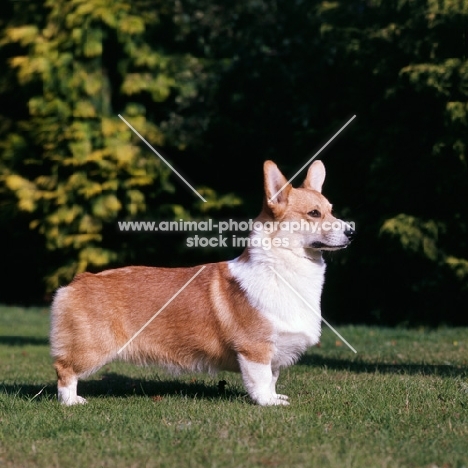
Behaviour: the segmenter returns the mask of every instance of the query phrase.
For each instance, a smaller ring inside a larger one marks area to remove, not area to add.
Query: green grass
[[[359,351],[356,356],[328,330],[324,330],[321,346],[312,348],[297,365],[283,371],[277,391],[290,395],[291,407],[259,407],[252,405],[246,396],[239,375],[223,373],[215,377],[204,375],[185,375],[173,377],[155,368],[140,368],[115,362],[79,384],[79,393],[88,399],[88,405],[67,408],[56,403],[55,380],[47,343],[48,310],[0,307],[0,466],[15,467],[381,467],[468,467],[468,329],[413,330],[347,326],[338,328],[343,335]],[[217,389],[220,379],[227,382],[224,390]]]

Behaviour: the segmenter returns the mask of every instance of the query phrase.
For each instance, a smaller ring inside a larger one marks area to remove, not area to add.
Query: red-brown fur
[[[268,363],[271,355],[271,326],[257,311],[250,306],[235,280],[230,276],[226,263],[207,264],[205,269],[194,279],[189,288],[183,290],[122,352],[122,358],[139,364],[152,363],[192,370],[224,369],[238,372],[237,352],[256,362]],[[68,384],[70,375],[87,375],[111,360],[118,358],[117,351],[127,343],[201,267],[190,268],[169,268],[129,267],[107,271],[97,274],[84,273],[77,276],[70,285],[60,290],[55,302],[51,336],[52,352],[58,377],[59,387]]]

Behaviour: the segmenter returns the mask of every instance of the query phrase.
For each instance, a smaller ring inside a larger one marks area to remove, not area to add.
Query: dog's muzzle
[[[355,230],[349,226],[348,229],[345,230],[344,233],[350,242],[354,239],[355,235]]]
[[[355,230],[349,225],[346,230],[342,232],[346,236],[347,240],[345,243],[334,245],[327,244],[320,241],[316,241],[311,244],[312,248],[320,250],[337,250],[345,248],[351,243],[355,236]]]

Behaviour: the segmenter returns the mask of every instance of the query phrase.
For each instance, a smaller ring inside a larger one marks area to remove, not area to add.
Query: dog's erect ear
[[[306,178],[301,186],[321,193],[323,183],[325,179],[326,174],[324,164],[320,161],[316,161],[311,164],[308,170]]]
[[[289,193],[292,188],[291,184],[288,184],[286,179],[280,171],[274,162],[267,160],[264,164],[264,186],[267,205],[272,208],[278,205],[286,205]]]

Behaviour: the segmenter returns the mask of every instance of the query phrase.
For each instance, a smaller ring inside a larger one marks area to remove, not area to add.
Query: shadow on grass
[[[42,346],[50,344],[48,338],[43,337],[25,336],[8,336],[0,335],[0,345],[15,346],[23,346],[25,345]]]
[[[393,364],[385,363],[366,362],[357,360],[353,360],[330,358],[317,355],[306,355],[301,358],[297,364],[318,367],[323,367],[333,370],[342,370],[357,373],[372,373],[391,374],[414,375],[421,375],[447,377],[468,377],[468,367],[459,365],[441,364],[430,364],[398,363]]]
[[[143,396],[157,400],[170,396],[182,396],[210,400],[228,400],[246,396],[244,393],[230,387],[221,381],[218,385],[206,383],[202,380],[194,380],[188,383],[177,380],[153,380],[133,378],[115,373],[106,373],[95,379],[79,381],[77,393],[86,398],[91,397],[122,397]],[[345,371],[356,373],[369,373],[436,376],[468,378],[468,368],[464,366],[459,366],[439,364],[406,364],[402,363],[394,364],[365,362],[357,360],[351,360],[331,358],[315,355],[307,355],[302,357],[298,364],[307,366],[322,367],[332,370]],[[18,397],[25,400],[38,401],[55,398],[56,392],[56,383],[46,385],[14,384],[0,384],[0,393]]]
[[[152,380],[133,378],[115,373],[107,373],[100,376],[98,380],[84,380],[78,382],[78,394],[85,398],[92,397],[104,397],[108,396],[128,398],[134,396],[143,396],[157,400],[170,396],[186,396],[190,398],[213,400],[227,400],[245,396],[245,394],[232,388],[224,381],[220,381],[218,385],[210,385],[201,380],[194,380],[188,383],[175,380]],[[56,396],[56,384],[51,384],[44,386],[37,385],[19,384],[10,385],[0,384],[0,394],[14,395],[23,399],[38,401]]]

